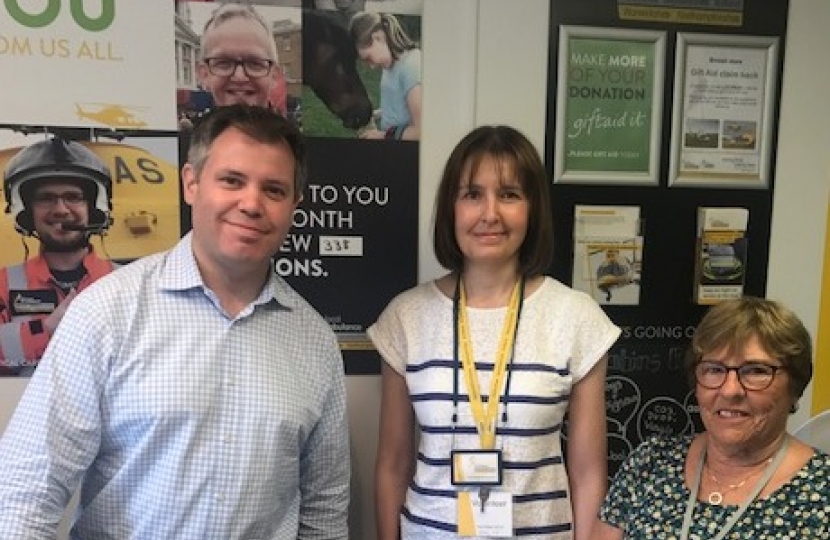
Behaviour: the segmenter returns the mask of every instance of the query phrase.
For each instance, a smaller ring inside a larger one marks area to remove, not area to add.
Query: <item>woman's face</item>
[[[513,263],[518,260],[520,249],[527,233],[529,218],[530,204],[517,176],[513,164],[508,161],[502,161],[486,156],[480,161],[474,175],[469,163],[464,167],[457,197],[454,205],[456,238],[466,264],[475,263],[492,264]]]
[[[392,64],[393,58],[386,39],[386,34],[381,30],[376,30],[371,35],[371,43],[367,46],[359,48],[358,52],[360,59],[369,65],[374,68],[379,68],[388,69]]]
[[[711,440],[722,447],[736,452],[756,450],[772,443],[785,432],[789,412],[795,400],[791,394],[789,375],[785,369],[779,369],[775,373],[769,387],[763,390],[748,390],[739,382],[737,371],[728,371],[722,387],[715,389],[704,388],[698,381],[696,385],[696,395],[700,408],[701,419]],[[780,367],[782,362],[768,353],[761,345],[757,337],[752,337],[741,350],[729,354],[725,348],[703,355],[701,362],[716,362],[728,367],[739,367],[748,363],[763,364]]]

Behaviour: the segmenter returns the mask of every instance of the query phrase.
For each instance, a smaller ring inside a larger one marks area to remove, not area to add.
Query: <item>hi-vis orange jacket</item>
[[[67,296],[55,281],[45,260],[41,255],[20,264],[0,269],[0,375],[16,375],[25,372],[30,373],[39,361],[45,350],[50,337],[43,326],[43,321],[58,305]],[[81,262],[87,271],[76,288],[79,292],[96,280],[112,271],[116,266],[112,261],[99,258],[91,249]]]

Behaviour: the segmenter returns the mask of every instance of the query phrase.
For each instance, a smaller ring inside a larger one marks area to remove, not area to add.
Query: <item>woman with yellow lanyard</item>
[[[437,259],[451,273],[402,293],[391,302],[367,333],[383,358],[380,436],[376,468],[376,508],[378,540],[532,537],[536,540],[588,539],[606,489],[605,379],[608,350],[621,333],[590,297],[544,275],[552,258],[552,226],[548,181],[537,151],[521,133],[507,126],[483,126],[472,131],[452,151],[437,192],[434,243]],[[561,434],[566,411],[568,415],[567,467],[563,460]]]

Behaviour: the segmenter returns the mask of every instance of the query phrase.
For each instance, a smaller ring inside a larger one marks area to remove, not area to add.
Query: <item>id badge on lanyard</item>
[[[464,290],[460,282],[456,293],[455,310],[456,353],[461,349],[461,366],[464,374],[471,407],[481,442],[481,449],[451,450],[451,483],[459,489],[457,496],[457,534],[462,537],[482,536],[491,537],[513,537],[513,498],[510,492],[498,489],[503,483],[503,458],[501,449],[495,449],[496,427],[499,399],[498,393],[502,386],[508,363],[512,358],[524,288],[524,280],[519,280],[514,289],[503,328],[486,408],[478,384],[469,325],[466,315]],[[458,395],[458,370],[456,370],[454,396]],[[506,394],[509,383],[505,388]]]
[[[493,537],[513,537],[513,520],[512,495],[508,492],[495,489],[502,484],[503,476],[502,451],[498,450],[456,450],[451,452],[451,470],[452,484],[460,488],[457,499],[457,534],[462,537],[482,536]]]

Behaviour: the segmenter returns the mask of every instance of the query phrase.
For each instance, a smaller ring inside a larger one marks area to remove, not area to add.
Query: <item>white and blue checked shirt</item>
[[[60,324],[0,444],[0,539],[35,540],[53,537],[63,509],[80,484],[82,497],[70,537],[80,540],[160,540],[346,539],[350,465],[342,358],[334,334],[324,320],[282,280],[273,275],[257,299],[232,320],[224,313],[214,295],[204,284],[193,259],[189,234],[170,252],[141,259],[100,280],[76,298]]]

